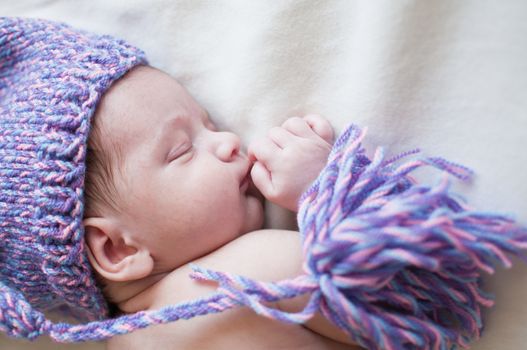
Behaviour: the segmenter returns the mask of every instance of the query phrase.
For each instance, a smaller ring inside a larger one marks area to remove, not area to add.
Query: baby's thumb
[[[260,162],[256,161],[253,166],[251,170],[251,177],[254,184],[262,194],[265,198],[270,199],[269,198],[272,193],[273,187],[271,179],[271,175],[267,168]]]
[[[319,135],[323,139],[330,144],[333,144],[334,138],[334,131],[332,126],[327,119],[319,115],[315,114],[309,114],[303,117],[303,118],[315,133]]]

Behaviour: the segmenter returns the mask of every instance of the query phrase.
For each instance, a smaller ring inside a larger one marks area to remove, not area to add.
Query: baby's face
[[[240,149],[240,139],[235,134],[217,131],[207,114],[179,83],[169,75],[149,67],[138,67],[128,74],[106,93],[97,113],[97,117],[104,135],[109,135],[121,148],[123,160],[122,172],[116,172],[116,187],[122,198],[120,219],[125,227],[139,243],[147,246],[157,265],[157,272],[169,270],[212,251],[242,234],[260,228],[263,221],[263,211],[260,201],[247,193],[250,163],[247,157]]]

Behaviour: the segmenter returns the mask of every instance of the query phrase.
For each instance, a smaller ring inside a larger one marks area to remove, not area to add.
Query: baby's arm
[[[249,158],[255,161],[251,174],[253,181],[256,186],[268,200],[285,208],[296,212],[298,208],[298,200],[302,194],[316,178],[325,165],[332,147],[334,135],[333,128],[325,118],[317,115],[308,115],[302,118],[296,117],[287,119],[281,126],[272,128],[265,137],[250,144],[248,150]],[[335,340],[348,344],[352,344],[343,332],[319,314],[304,325],[318,333]],[[277,302],[275,306],[283,310],[291,312],[299,311],[308,303],[309,295]],[[289,269],[285,267],[297,267],[296,275],[302,274],[299,263],[302,259],[301,255],[296,255],[291,253],[283,256],[287,259],[278,265],[283,267],[282,272],[270,271],[274,273],[283,273]],[[272,249],[284,248],[282,239],[279,244]],[[287,237],[299,241],[299,235]]]
[[[302,118],[296,117],[287,119],[281,126],[272,128],[265,137],[251,143],[248,148],[248,156],[255,162],[250,175],[255,185],[268,200],[285,208],[296,212],[298,208],[298,200],[301,195],[316,178],[325,165],[333,144],[333,129],[326,119],[317,115],[308,115]]]
[[[251,232],[231,242],[208,256],[194,262],[197,265],[214,270],[229,272],[265,282],[279,281],[303,275],[302,264],[301,238],[298,232],[283,230],[270,229]],[[355,345],[345,333],[320,314],[316,313],[314,317],[304,324],[305,327],[318,334],[343,344]],[[302,310],[308,302],[310,295],[306,294],[292,299],[284,299],[275,303],[268,303],[269,306],[288,312],[297,312]],[[360,349],[357,347],[350,347],[347,349]],[[254,259],[256,252],[259,258]]]

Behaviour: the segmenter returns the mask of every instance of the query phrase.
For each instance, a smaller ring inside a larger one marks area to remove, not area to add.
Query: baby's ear
[[[85,241],[87,245],[88,255],[90,262],[95,270],[105,279],[118,282],[137,280],[145,277],[151,274],[154,266],[153,259],[146,247],[140,245],[135,242],[127,231],[123,229],[117,220],[113,218],[103,217],[92,217],[84,220],[85,236]]]

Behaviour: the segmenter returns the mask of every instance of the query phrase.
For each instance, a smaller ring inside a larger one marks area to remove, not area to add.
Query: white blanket
[[[240,133],[245,141],[265,133],[267,129],[284,121],[288,116],[314,112],[328,117],[338,131],[350,122],[369,127],[366,146],[386,145],[389,154],[419,147],[427,154],[440,156],[467,165],[476,171],[478,176],[473,183],[454,187],[478,208],[514,214],[522,222],[527,223],[527,27],[527,2],[522,0],[498,1],[470,0],[462,1],[337,1],[197,1],[150,0],[34,1],[19,0],[0,3],[0,14],[48,18],[63,21],[88,30],[122,37],[145,50],[152,65],[167,71],[179,79],[208,111],[220,127]],[[471,348],[479,350],[502,349],[508,350],[525,349],[527,316],[527,267],[519,265],[490,278],[488,289],[496,294],[496,306],[487,313],[484,337]],[[270,226],[283,227],[291,219],[273,207],[268,221]],[[23,348],[21,344],[0,340],[0,349]],[[38,343],[26,348],[43,349]]]

